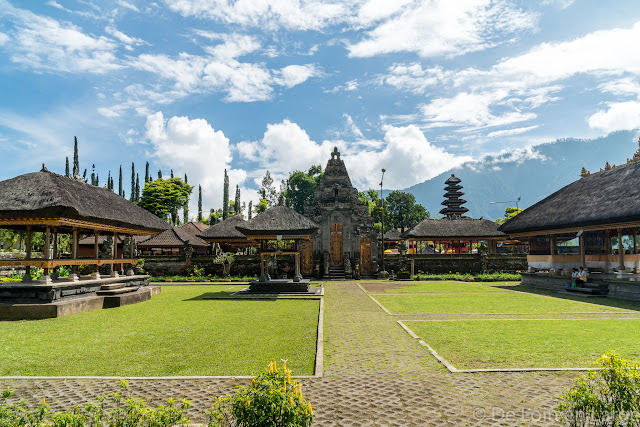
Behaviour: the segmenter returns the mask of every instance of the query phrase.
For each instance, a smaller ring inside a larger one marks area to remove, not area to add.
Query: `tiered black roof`
[[[464,213],[468,212],[468,208],[461,206],[467,201],[460,198],[464,193],[458,190],[464,188],[458,184],[462,181],[453,174],[452,174],[450,178],[445,181],[446,186],[445,189],[446,193],[442,196],[446,198],[442,203],[445,207],[439,212],[450,219],[460,218]]]

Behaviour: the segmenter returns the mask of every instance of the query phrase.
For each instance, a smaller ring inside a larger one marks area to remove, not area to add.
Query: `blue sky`
[[[16,1],[0,0],[0,154],[3,158],[0,180],[37,170],[44,161],[49,169],[63,174],[65,156],[73,157],[73,136],[79,139],[81,170],[95,164],[102,182],[122,164],[125,190],[129,189],[131,161],[142,174],[147,160],[153,172],[188,174],[190,184],[203,185],[204,209],[221,207],[223,168],[228,168],[232,187],[241,186],[243,200],[256,199],[257,184],[267,169],[278,179],[316,163],[324,166],[334,145],[340,148],[355,185],[362,190],[379,184],[381,168],[386,168],[385,188],[400,189],[416,184],[469,160],[481,160],[485,155],[511,151],[513,158],[537,156],[530,146],[564,137],[596,137],[616,130],[640,128],[640,3],[633,1],[544,0],[535,2],[490,0],[330,0],[159,0],[152,2],[137,0],[80,0]]]

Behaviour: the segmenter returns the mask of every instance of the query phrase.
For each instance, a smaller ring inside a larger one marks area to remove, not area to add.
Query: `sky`
[[[160,168],[165,176],[187,174],[190,185],[202,185],[204,210],[221,208],[224,168],[229,172],[232,197],[238,184],[244,201],[257,200],[257,188],[267,169],[278,182],[291,172],[326,163],[334,146],[339,149],[357,189],[378,188],[383,167],[385,189],[404,189],[466,162],[508,151],[514,159],[537,155],[531,146],[565,137],[594,138],[614,131],[640,128],[640,1],[554,0],[526,1],[482,0],[154,0],[0,0],[0,135],[0,180],[39,170],[43,161],[52,172],[64,173],[66,155],[72,161],[74,136],[78,137],[81,171],[94,165],[102,183],[123,168],[125,192],[129,193],[132,161],[143,179],[145,163],[149,161],[154,178]],[[189,211],[196,215],[197,189]]]

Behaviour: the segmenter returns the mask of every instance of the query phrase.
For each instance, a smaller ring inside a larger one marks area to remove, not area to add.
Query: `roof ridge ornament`
[[[41,172],[48,172],[48,169],[46,167],[44,162],[43,161],[42,166]]]

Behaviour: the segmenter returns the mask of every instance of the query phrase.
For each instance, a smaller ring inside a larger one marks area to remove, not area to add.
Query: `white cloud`
[[[326,140],[321,143],[313,141],[306,132],[295,123],[285,119],[282,123],[268,125],[261,141],[246,141],[236,144],[240,156],[250,161],[256,161],[262,168],[256,176],[258,181],[267,169],[278,179],[286,177],[291,170],[307,170],[311,165],[328,160],[333,147],[337,146],[342,153],[353,183],[360,189],[375,188],[379,180],[381,168],[386,168],[388,173],[385,177],[385,188],[396,189],[404,188],[427,179],[471,159],[466,156],[457,156],[431,144],[417,126],[398,127],[386,126],[384,141],[375,144],[369,141],[364,144],[342,140]]]
[[[395,64],[388,69],[389,73],[383,78],[383,82],[394,87],[417,94],[424,94],[428,89],[442,83],[453,72],[446,72],[440,67],[436,67],[427,69],[423,69],[421,65],[417,63],[409,64]]]
[[[304,65],[289,65],[274,73],[274,82],[284,87],[289,88],[302,83],[312,77],[318,76],[320,73],[314,65],[310,64]]]
[[[0,0],[0,6],[5,16],[9,17],[15,24],[13,32],[13,42],[10,46],[11,60],[16,63],[40,70],[66,72],[83,72],[100,74],[122,68],[114,53],[117,46],[111,39],[103,36],[98,37],[84,33],[81,28],[69,23],[62,23],[51,18],[38,15],[26,10],[15,8],[4,0]]]
[[[1,32],[0,33],[0,46],[2,46],[6,44],[9,40],[10,39],[9,36]]]
[[[629,77],[625,78],[609,81],[602,84],[598,87],[601,91],[611,93],[618,96],[627,96],[631,95],[640,97],[640,85],[637,79],[633,79]]]
[[[539,125],[533,125],[533,126],[517,128],[503,130],[491,132],[486,136],[490,138],[498,137],[511,136],[520,134],[528,132],[535,129],[539,127]]]
[[[117,4],[125,8],[136,12],[140,12],[140,11],[135,5],[124,0],[118,0]]]
[[[229,140],[221,130],[216,131],[206,120],[174,116],[166,121],[161,111],[147,117],[145,135],[153,148],[150,153],[157,159],[158,164],[166,168],[172,168],[177,176],[183,176],[186,172],[191,185],[195,185],[196,196],[191,198],[190,213],[195,216],[197,208],[197,185],[201,185],[203,194],[203,206],[207,209],[211,207],[219,208],[222,204],[223,192],[223,170],[227,169],[230,179],[231,186],[242,185],[246,178],[246,171],[239,169],[231,169],[230,164],[232,159]]]
[[[352,135],[358,139],[362,139],[365,137],[364,136],[361,131],[355,123],[350,115],[344,113],[343,116],[346,120],[347,127]]]
[[[499,39],[506,34],[535,28],[536,16],[515,8],[508,2],[501,0],[433,0],[416,2],[404,9],[402,13],[385,21],[372,30],[367,32],[363,40],[347,46],[350,57],[369,57],[381,54],[396,52],[415,52],[422,57],[455,56],[469,52],[482,50],[499,43]]]
[[[606,132],[611,132],[619,130],[627,130],[640,128],[640,101],[626,101],[628,102],[608,103],[608,111],[601,110],[592,115],[588,119],[588,123],[591,128],[600,129]]]
[[[204,68],[207,62],[205,58],[184,53],[180,53],[177,59],[173,59],[167,55],[159,54],[142,54],[132,60],[130,64],[135,68],[157,74],[162,78],[174,81],[176,89],[189,91],[194,90],[200,85]]]
[[[520,164],[528,160],[538,160],[543,161],[548,160],[546,156],[539,152],[532,146],[527,146],[527,147],[512,149],[514,148],[504,149],[498,153],[487,155],[480,162],[492,164],[509,163],[515,162]]]
[[[133,50],[133,46],[146,45],[150,44],[144,40],[137,38],[129,36],[118,30],[112,26],[107,26],[105,29],[106,32],[121,41],[125,46],[126,50]]]
[[[575,0],[543,0],[542,4],[545,5],[558,5],[561,9],[565,9],[573,4]]]

